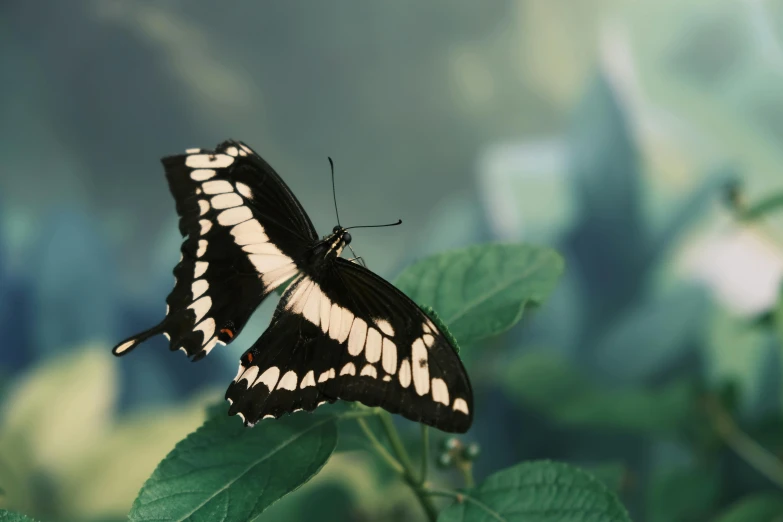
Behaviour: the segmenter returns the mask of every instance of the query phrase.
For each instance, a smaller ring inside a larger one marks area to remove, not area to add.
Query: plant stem
[[[395,471],[400,474],[405,474],[402,465],[394,458],[377,438],[363,417],[357,417],[356,419],[361,429],[369,440],[377,454]]]
[[[425,484],[427,480],[428,472],[429,448],[429,428],[427,425],[421,424],[421,440],[422,444],[421,457],[421,469],[419,481],[420,484]]]
[[[380,412],[378,416],[394,453],[397,458],[407,472],[413,469],[413,465],[394,425],[391,415],[386,412]],[[414,484],[418,485],[418,481],[414,479]]]
[[[373,416],[378,415],[377,409],[373,408],[364,408],[342,413],[337,415],[337,420],[352,419],[356,419],[365,417],[369,417]]]
[[[728,413],[724,410],[716,399],[711,398],[707,400],[707,411],[711,418],[715,430],[728,446],[751,466],[779,487],[783,488],[783,463],[773,454],[767,450],[741,430]]]
[[[475,482],[473,477],[472,468],[472,462],[463,462],[458,466],[461,472],[465,483],[465,487],[469,489],[475,487]]]
[[[436,522],[438,515],[438,511],[425,491],[422,487],[422,481],[416,475],[410,458],[404,446],[394,425],[390,414],[384,411],[379,413],[379,418],[397,460],[401,464],[403,469],[401,474],[406,483],[410,486],[426,514],[428,519],[432,522]]]
[[[455,502],[459,503],[468,502],[473,504],[483,511],[492,518],[500,522],[504,522],[506,519],[497,512],[482,502],[468,494],[460,492],[448,490],[426,488],[421,490],[424,495],[445,497],[453,499]]]

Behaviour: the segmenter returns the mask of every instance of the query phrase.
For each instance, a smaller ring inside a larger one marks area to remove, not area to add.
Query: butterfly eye
[[[341,227],[338,225],[333,228],[333,233],[338,233],[340,231]]]
[[[350,244],[352,238],[350,234],[346,232],[343,236],[343,241],[346,245]]]

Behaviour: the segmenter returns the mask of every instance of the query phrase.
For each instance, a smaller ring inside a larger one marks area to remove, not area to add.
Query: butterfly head
[[[333,228],[333,233],[332,235],[334,239],[339,239],[342,243],[342,248],[350,244],[352,239],[351,234],[344,228],[338,225]]]
[[[328,252],[333,253],[339,256],[344,248],[349,245],[352,239],[350,233],[344,228],[338,225],[334,227],[332,233],[324,239],[324,243],[328,246]]]

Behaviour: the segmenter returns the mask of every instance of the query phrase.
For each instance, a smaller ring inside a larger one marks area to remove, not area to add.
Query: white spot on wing
[[[292,312],[297,314],[301,314],[306,304],[312,288],[315,284],[310,278],[305,277],[295,287],[286,304],[286,308]]]
[[[256,243],[244,246],[241,248],[247,253],[255,254],[278,255],[284,255],[276,246],[271,243],[267,242],[262,242],[260,243]]]
[[[198,182],[205,181],[215,176],[216,171],[212,169],[199,169],[197,170],[193,170],[190,175],[191,179]]]
[[[195,154],[187,157],[185,162],[188,167],[195,168],[224,168],[230,166],[235,159],[230,156],[222,154]]]
[[[413,381],[416,392],[420,395],[424,395],[428,393],[430,388],[430,381],[428,363],[428,353],[423,341],[419,338],[412,343],[412,361],[411,359]]]
[[[280,375],[280,371],[278,367],[274,366],[267,369],[257,380],[254,385],[261,383],[265,384],[270,391],[272,391],[277,383]]]
[[[341,377],[343,375],[354,375],[356,374],[356,370],[355,366],[352,362],[348,362],[341,370],[340,373]]]
[[[318,383],[322,383],[327,381],[327,380],[335,378],[336,374],[334,368],[332,368],[327,371],[323,372],[319,377],[318,379]]]
[[[202,184],[202,187],[205,194],[219,194],[224,193],[233,192],[233,188],[229,182],[224,180],[215,180],[213,181],[208,181]]]
[[[300,384],[300,389],[303,389],[309,386],[315,386],[316,382],[315,383],[314,372],[315,371],[311,370],[304,376]]]
[[[433,378],[431,381],[431,386],[433,401],[441,403],[447,406],[450,404],[449,395],[448,389],[446,383],[442,379],[438,378]]]
[[[205,200],[198,200],[198,202],[200,210],[200,216],[202,216],[208,212],[210,208],[210,207],[209,203]]]
[[[382,365],[384,370],[389,374],[395,374],[398,362],[397,359],[397,348],[394,342],[387,338],[384,337],[382,347]]]
[[[238,155],[238,150],[236,147],[232,146],[231,146],[227,148],[225,152],[229,155],[235,157]]]
[[[377,378],[377,372],[374,366],[367,364],[362,369],[360,373],[361,376],[368,376],[373,378]]]
[[[348,340],[348,346],[347,348],[350,355],[357,356],[361,353],[365,343],[367,331],[367,326],[365,321],[358,317],[353,321]]]
[[[390,375],[386,375],[383,377],[383,381],[386,382],[388,382],[392,380],[392,377]]]
[[[320,301],[325,297],[316,282],[314,283],[309,295],[305,298],[307,299],[302,312],[303,317],[318,327],[319,321]]]
[[[200,235],[204,235],[209,232],[212,226],[212,224],[209,220],[203,219],[199,221],[199,223],[201,227],[200,231]]]
[[[252,219],[252,212],[246,205],[225,210],[218,215],[217,219],[218,223],[224,226],[232,226]]]
[[[136,341],[135,339],[131,339],[131,340],[125,342],[120,345],[115,349],[115,353],[123,353],[134,345],[135,345]]]
[[[208,267],[208,262],[201,261],[197,261],[195,264],[194,273],[194,278],[198,278],[202,276],[206,271]]]
[[[236,382],[238,381],[240,377],[246,369],[242,364],[240,364],[237,375],[236,376],[233,381]]]
[[[207,240],[201,239],[200,239],[198,244],[199,244],[197,252],[197,257],[199,258],[203,256],[205,254],[208,244]]]
[[[208,355],[211,351],[216,345],[218,340],[217,341],[217,337],[212,337],[209,341],[203,348],[204,356]]]
[[[281,284],[298,274],[298,268],[292,262],[291,264],[282,266],[271,272],[263,274],[262,280],[265,285],[270,288],[276,288]]]
[[[354,320],[354,315],[347,309],[343,309],[341,319],[340,329],[337,336],[336,340],[340,343],[344,343],[348,337],[351,330],[352,324]]]
[[[231,233],[235,238],[235,243],[240,246],[266,242],[268,238],[264,232],[264,230],[260,223],[256,220],[249,220],[233,227]]]
[[[433,335],[427,334],[423,334],[422,339],[424,343],[429,349],[430,346],[431,348],[434,343],[435,339]]]
[[[253,154],[253,151],[249,147],[244,144],[240,144],[240,146],[245,152],[249,154]]]
[[[320,303],[320,326],[325,335],[329,330],[331,319],[331,301],[327,298],[323,298]]]
[[[253,195],[251,190],[248,185],[245,184],[241,182],[236,182],[235,184],[238,192],[243,196],[248,199],[253,199]]]
[[[342,314],[347,313],[351,313],[334,303],[333,303],[331,308],[329,329],[328,333],[331,338],[336,340],[340,333],[341,324],[341,320]]]
[[[236,207],[244,204],[244,200],[240,196],[234,193],[223,193],[215,196],[211,198],[211,204],[213,208],[218,209],[226,209]]]
[[[194,300],[199,297],[207,291],[209,287],[209,285],[207,281],[203,279],[198,279],[192,283],[191,288]]]
[[[401,364],[400,369],[399,377],[400,383],[403,388],[408,388],[411,382],[411,367],[409,359],[404,359]]]
[[[365,350],[365,356],[368,362],[374,363],[380,360],[382,351],[382,337],[379,331],[373,328],[368,328]]]
[[[194,331],[201,331],[203,334],[203,340],[202,344],[206,344],[206,340],[212,339],[215,329],[215,322],[213,318],[206,318],[194,328]]]
[[[390,323],[383,319],[376,319],[375,322],[377,326],[382,332],[388,336],[394,336],[394,330]]]
[[[464,399],[460,398],[456,398],[453,405],[453,410],[462,412],[467,415],[469,412],[467,403]]]
[[[259,273],[266,274],[293,264],[293,260],[283,255],[251,254],[247,255],[251,262]]]
[[[188,154],[196,154],[200,152],[202,150],[199,148],[189,148],[184,151]]]
[[[242,379],[246,379],[248,388],[254,385],[256,379],[258,374],[259,368],[258,366],[252,366],[243,374]]]
[[[193,309],[196,315],[195,323],[199,323],[204,316],[209,310],[212,304],[211,298],[208,296],[204,296],[192,303],[188,308]]]
[[[277,389],[283,389],[287,390],[292,391],[296,389],[298,379],[297,374],[293,371],[287,371],[280,380],[277,386]]]

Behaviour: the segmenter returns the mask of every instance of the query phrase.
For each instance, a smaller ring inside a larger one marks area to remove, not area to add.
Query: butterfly
[[[161,159],[170,189],[175,201],[183,240],[180,260],[174,269],[175,286],[167,298],[167,313],[161,323],[116,345],[112,353],[122,357],[150,337],[161,334],[168,338],[170,350],[181,350],[194,361],[202,359],[217,345],[226,345],[235,340],[258,305],[277,288],[288,282],[266,331],[241,357],[238,373],[224,395],[230,404],[229,415],[239,415],[247,426],[299,410],[311,411],[323,404],[340,400],[361,402],[449,432],[464,433],[472,424],[473,402],[470,381],[451,341],[421,308],[397,288],[357,262],[340,256],[352,239],[348,229],[338,225],[322,239],[294,194],[269,164],[243,142],[227,140],[213,150],[189,149],[185,153]]]

